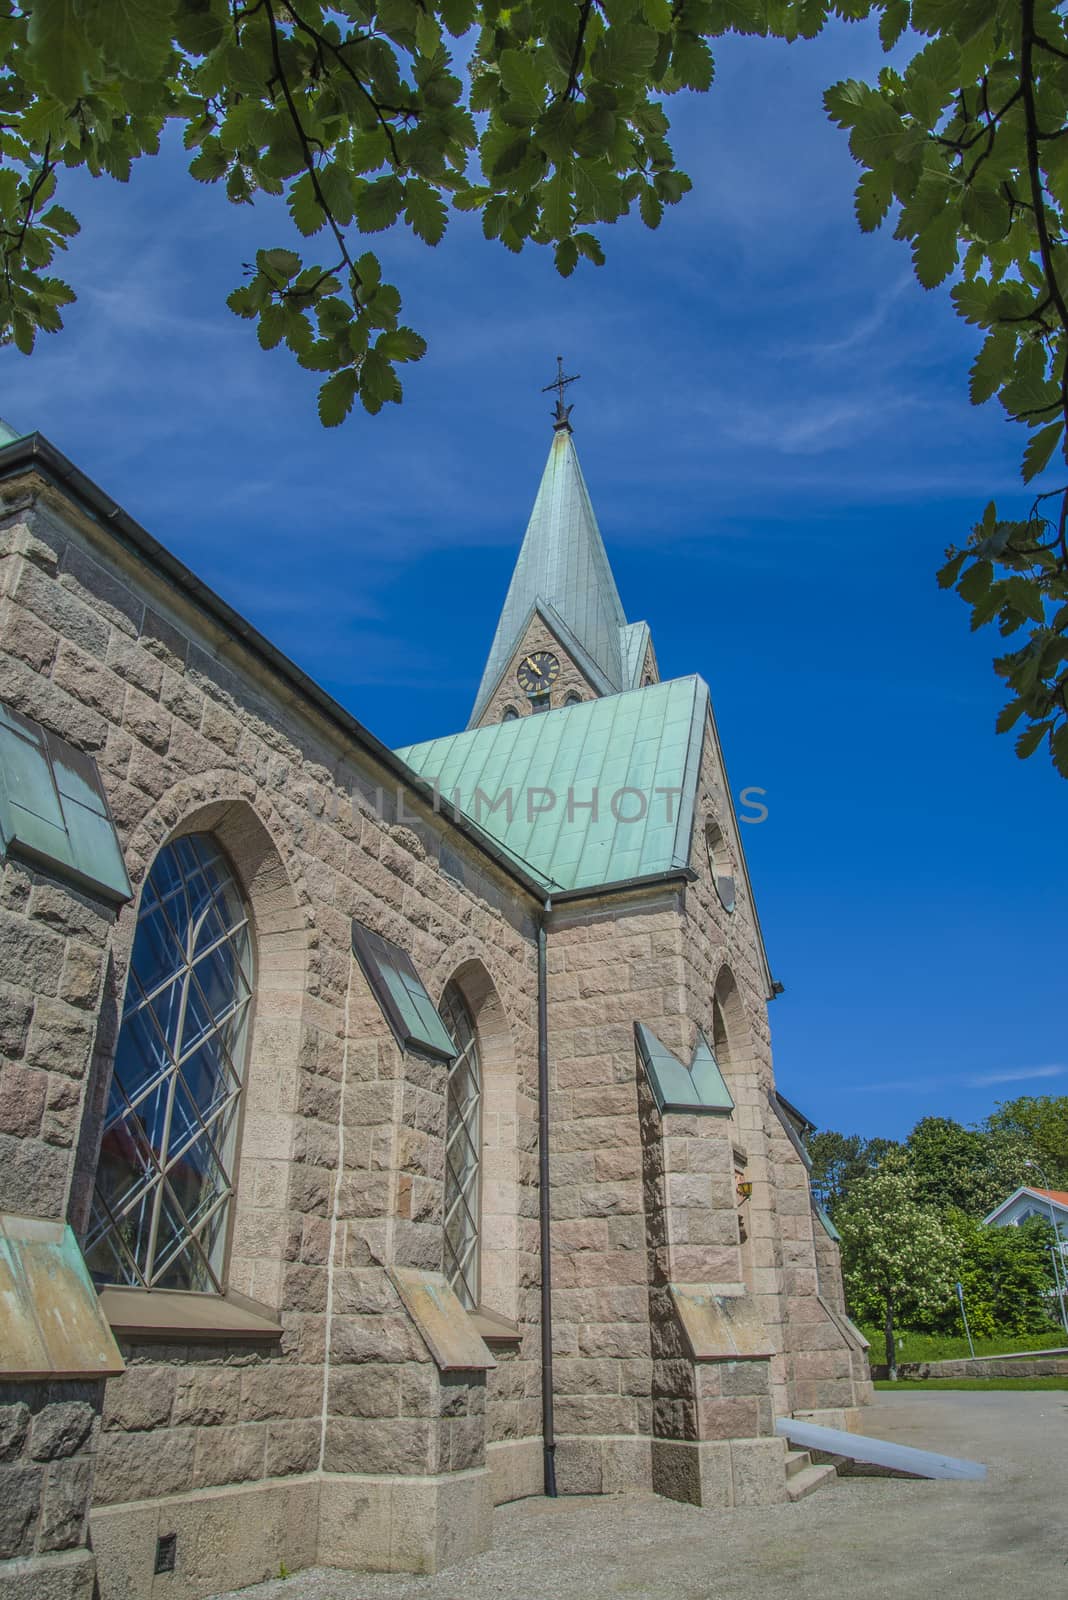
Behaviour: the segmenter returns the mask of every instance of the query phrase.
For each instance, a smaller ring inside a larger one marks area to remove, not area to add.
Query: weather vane
[[[573,407],[564,403],[565,390],[568,385],[578,380],[581,375],[564,376],[562,356],[557,356],[558,371],[556,379],[548,385],[544,386],[542,392],[557,391],[557,399],[554,417],[554,431],[570,428],[569,418]]]

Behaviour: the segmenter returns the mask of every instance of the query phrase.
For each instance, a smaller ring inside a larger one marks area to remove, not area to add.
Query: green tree
[[[825,104],[862,169],[855,206],[861,228],[878,229],[891,215],[925,289],[954,278],[953,306],[984,337],[969,379],[973,403],[995,398],[1029,432],[1021,463],[1025,484],[1058,465],[1024,517],[1002,517],[992,500],[961,549],[950,548],[939,578],[971,606],[973,628],[995,622],[1012,646],[994,660],[1011,696],[996,721],[1024,758],[1046,743],[1057,770],[1068,777],[1068,78],[1068,29],[1058,0],[764,0],[528,0],[520,7],[476,0],[0,0],[0,334],[28,353],[39,330],[57,331],[74,291],[49,269],[78,229],[76,217],[54,200],[59,172],[75,165],[125,181],[136,159],[156,152],[165,123],[181,124],[194,179],[221,184],[236,205],[265,194],[284,200],[298,240],[325,240],[326,246],[264,248],[229,302],[269,349],[284,342],[303,366],[327,374],[318,397],[323,423],[340,423],[357,397],[372,412],[402,397],[397,365],[422,356],[423,338],[400,323],[400,297],[358,238],[402,223],[431,246],[443,236],[449,207],[480,212],[485,235],[518,252],[528,240],[551,247],[561,273],[604,259],[599,229],[636,209],[651,228],[691,185],[674,164],[664,99],[680,89],[708,90],[714,73],[709,41],[729,31],[793,39],[818,35],[830,15],[851,19],[877,14],[884,48],[916,43],[908,64],[885,67],[873,86],[849,80],[829,89]],[[463,67],[456,70],[450,41],[462,40]]]
[[[945,1222],[956,1238],[959,1255],[958,1276],[964,1291],[969,1323],[973,1336],[991,1337],[997,1334],[1044,1333],[1052,1328],[1055,1289],[1050,1251],[1053,1238],[1052,1227],[1039,1218],[1018,1227],[986,1226],[960,1211],[951,1211]],[[951,1305],[931,1326],[931,1331],[960,1331],[959,1312]]]
[[[881,1160],[891,1151],[899,1148],[895,1141],[879,1138],[865,1139],[857,1134],[847,1136],[832,1130],[821,1130],[809,1137],[807,1148],[812,1163],[811,1180],[812,1187],[832,1216],[848,1196],[853,1184],[876,1170]]]
[[[322,422],[337,425],[358,398],[370,412],[402,397],[396,366],[423,355],[424,339],[400,322],[401,295],[382,279],[379,259],[355,241],[401,224],[430,246],[445,232],[449,207],[481,212],[484,234],[516,252],[529,240],[552,247],[561,274],[604,257],[595,229],[636,209],[649,228],[691,185],[674,164],[662,96],[711,83],[712,57],[704,38],[714,10],[707,0],[533,0],[513,9],[493,0],[10,0],[0,0],[0,149],[0,335],[28,354],[39,330],[57,331],[74,291],[49,269],[80,225],[55,199],[62,169],[78,166],[125,182],[138,158],[157,153],[165,124],[180,124],[194,180],[220,185],[235,205],[272,195],[284,204],[291,223],[284,245],[261,249],[228,305],[255,324],[261,346],[287,345],[302,366],[327,375],[318,395]],[[463,40],[464,68],[455,68],[451,41]]]
[[[959,1241],[935,1211],[918,1203],[915,1182],[902,1156],[890,1155],[875,1173],[856,1182],[834,1219],[842,1240],[842,1261],[846,1292],[854,1317],[869,1324],[879,1322],[884,1327],[886,1361],[891,1377],[896,1376],[895,1329],[901,1325],[922,1327],[927,1320],[938,1315],[952,1300],[959,1258]]]
[[[1037,1165],[1026,1169],[1017,1182],[1044,1188],[1047,1177],[1051,1186],[1068,1190],[1068,1096],[1024,1096],[998,1105],[984,1125],[993,1133],[1017,1139],[1026,1156]]]
[[[919,1201],[943,1212],[954,1208],[978,1220],[986,1215],[1019,1185],[1028,1181],[1025,1146],[1015,1132],[985,1128],[967,1128],[951,1119],[928,1116],[915,1125],[905,1143],[909,1168],[915,1179]]]

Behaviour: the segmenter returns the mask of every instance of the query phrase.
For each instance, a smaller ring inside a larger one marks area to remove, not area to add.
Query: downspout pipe
[[[551,1206],[549,1144],[549,1092],[547,994],[547,936],[546,923],[552,902],[547,900],[538,926],[537,959],[539,1150],[539,1209],[540,1231],[542,1406],[544,1495],[556,1498],[555,1449],[553,1395],[552,1289],[551,1282]]]

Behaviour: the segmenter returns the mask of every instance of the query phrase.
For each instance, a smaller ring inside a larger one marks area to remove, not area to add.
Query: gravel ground
[[[1006,1600],[1026,1594],[1036,1600],[1068,1595],[1068,1527],[1064,1497],[1068,1484],[1068,1394],[941,1392],[929,1395],[880,1393],[864,1419],[867,1434],[985,1462],[991,1470],[985,1483],[844,1478],[799,1503],[762,1510],[706,1511],[646,1495],[523,1500],[497,1510],[492,1550],[432,1576],[373,1575],[318,1569],[242,1591],[243,1600],[570,1600],[641,1596],[656,1600],[909,1600]]]

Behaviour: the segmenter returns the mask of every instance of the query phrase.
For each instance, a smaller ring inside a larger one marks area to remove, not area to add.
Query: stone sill
[[[126,1288],[104,1288],[99,1292],[100,1306],[113,1331],[125,1337],[174,1338],[185,1340],[228,1338],[278,1339],[283,1331],[277,1317],[266,1307],[232,1291],[224,1296],[188,1292]]]
[[[518,1348],[522,1341],[522,1331],[517,1324],[495,1312],[484,1307],[467,1313],[469,1319],[484,1342],[491,1347]]]

